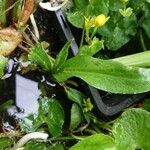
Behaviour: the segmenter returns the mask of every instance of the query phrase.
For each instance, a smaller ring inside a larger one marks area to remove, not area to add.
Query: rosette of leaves
[[[57,56],[56,59],[54,59],[46,53],[46,52],[42,44],[40,43],[31,48],[31,52],[29,54],[29,60],[36,65],[51,75],[55,81],[60,82],[64,82],[70,78],[72,77],[76,77],[80,78],[86,82],[90,85],[96,88],[114,93],[132,94],[145,92],[150,90],[150,70],[146,68],[130,66],[128,65],[124,65],[125,62],[121,63],[120,64],[121,59],[120,61],[106,60],[95,58],[89,55],[81,55],[79,54],[76,56],[67,60],[69,46],[71,45],[71,41],[67,43],[66,44]]]

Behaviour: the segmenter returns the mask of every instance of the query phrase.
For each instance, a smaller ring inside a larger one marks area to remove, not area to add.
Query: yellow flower
[[[103,14],[101,14],[95,18],[95,26],[100,27],[104,25],[109,19],[111,17],[107,17]]]
[[[94,23],[94,19],[92,18],[86,18],[85,16],[85,28],[88,28],[93,27]]]

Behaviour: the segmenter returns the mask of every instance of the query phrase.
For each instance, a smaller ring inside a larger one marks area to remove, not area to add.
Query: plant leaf
[[[60,136],[62,131],[62,127],[64,123],[64,112],[62,107],[61,106],[55,99],[51,98],[44,97],[39,100],[39,105],[38,114],[31,115],[23,119],[23,121],[21,123],[21,127],[22,131],[27,132],[32,132],[36,131],[44,124],[46,124],[48,127],[50,133],[54,136]]]
[[[46,143],[40,143],[35,141],[31,141],[29,142],[25,145],[24,150],[34,150],[32,149],[39,150],[47,150]]]
[[[124,9],[119,9],[119,11],[123,17],[127,17],[131,16],[132,12],[133,14],[133,9],[130,7],[126,8],[128,9],[122,10]]]
[[[41,121],[40,122],[38,118],[37,120],[37,115],[35,118],[35,115],[31,115],[23,118],[22,117],[22,122],[20,124],[21,131],[27,133],[35,132],[38,128],[39,127],[44,123]],[[35,123],[36,121],[36,125]]]
[[[0,26],[2,26],[6,25],[6,10],[7,0],[0,0]]]
[[[88,56],[78,56],[67,60],[62,69],[59,73],[53,75],[56,79],[57,81],[61,82],[66,80],[71,77],[75,76],[80,78],[89,84],[97,88],[102,90],[107,91],[114,93],[132,94],[145,92],[150,90],[150,71],[149,69],[139,68],[128,67],[116,62],[108,60],[103,60],[95,58]]]
[[[81,107],[82,107],[82,103],[84,98],[85,98],[84,94],[77,90],[69,87],[64,87],[65,91],[67,95],[70,100],[76,103]]]
[[[114,0],[109,0],[109,9],[112,11],[117,11],[122,8],[124,8],[124,4],[120,1],[122,0],[116,0],[118,1]]]
[[[68,54],[68,50],[72,42],[72,40],[68,42],[67,42],[57,56],[55,62],[54,67],[53,71],[54,69],[54,72],[57,72],[65,62],[67,60]]]
[[[3,77],[4,73],[4,68],[5,68],[8,61],[9,60],[1,55],[0,56],[0,79]]]
[[[50,150],[64,150],[63,145],[61,144],[56,144],[56,145],[51,147]]]
[[[84,2],[86,1],[84,0],[81,4],[81,2],[80,0],[81,5],[77,6],[79,4],[79,0],[75,0],[75,5],[74,5],[75,7],[73,12],[67,13],[67,17],[70,23],[72,23],[75,27],[79,28],[83,28],[84,24],[84,17],[88,17],[87,18],[91,16],[91,17],[96,16],[103,13],[103,14],[107,15],[108,13],[109,0],[100,0],[102,1],[96,0],[92,0]],[[85,5],[84,6],[84,7],[81,6]]]
[[[129,109],[122,114],[120,119],[114,124],[113,129],[113,135],[114,135],[117,148],[117,150],[133,150],[137,149],[148,150],[150,147],[150,139],[149,141],[150,133],[150,124],[149,126],[150,118],[150,113],[144,110],[140,109]]]
[[[146,33],[149,39],[150,37],[150,28],[149,30],[150,22],[150,14],[148,17],[147,15],[143,22],[142,26]]]
[[[123,65],[137,67],[149,68],[150,66],[150,61],[149,57],[150,55],[150,51],[145,51],[143,52],[134,54],[121,57],[115,58],[113,60],[123,64]]]
[[[73,2],[76,7],[76,8],[80,9],[85,7],[88,3],[88,1],[86,0],[81,0],[83,1],[79,0],[74,0]]]
[[[18,0],[15,2],[15,6],[13,8],[13,12],[12,10],[13,14],[13,20],[17,21],[22,13],[23,0]]]
[[[150,112],[150,99],[145,99],[143,103],[143,108],[149,112]]]
[[[64,113],[63,109],[59,103],[55,100],[53,100],[49,102],[49,106],[48,119],[47,117],[48,121],[47,121],[49,132],[55,137],[60,136],[62,132],[62,127],[64,123]]]
[[[137,21],[138,15],[134,12],[137,7],[135,7],[132,14],[132,10],[131,4],[132,2],[135,6],[136,4],[131,1],[128,2],[129,7],[127,8],[126,12],[121,13],[125,16],[129,16],[124,18],[119,12],[119,9],[124,9],[124,3],[119,0],[100,0],[102,1],[96,0],[91,0],[84,3],[84,7],[77,6],[76,3],[79,3],[78,0],[75,0],[75,4],[71,12],[68,13],[67,16],[68,19],[71,24],[78,28],[83,28],[84,26],[85,16],[86,18],[98,16],[100,14],[105,14],[106,16],[110,16],[110,18],[108,22],[103,27],[99,28],[97,34],[99,34],[104,40],[106,45],[108,49],[113,50],[117,50],[127,43],[131,38],[131,34],[133,37],[136,33],[137,27]],[[141,13],[144,2],[142,6],[141,1],[135,2],[141,5],[139,7],[138,5],[138,9],[141,9]],[[148,24],[146,27],[148,31]]]
[[[46,71],[50,71],[51,73],[53,65],[53,60],[46,52],[42,43],[39,43],[37,44],[31,48],[31,51],[28,56],[30,61],[33,63],[34,63],[40,67],[42,67],[40,68]]]
[[[12,106],[14,102],[13,100],[9,100],[5,102],[0,105],[0,112],[6,111],[9,107],[10,109],[10,106]]]
[[[95,150],[116,150],[115,147],[115,145],[113,139],[109,136],[102,134],[95,134],[97,135],[93,135],[88,137],[76,144],[68,150],[92,150],[92,149]]]
[[[102,49],[104,41],[102,40],[100,41],[96,38],[94,38],[91,45],[85,45],[80,48],[78,56],[79,55],[87,55],[92,56]]]
[[[70,130],[73,130],[78,127],[79,123],[80,124],[82,120],[82,115],[83,115],[81,110],[81,106],[80,108],[79,105],[75,103],[72,105],[71,112],[71,119],[70,126]]]
[[[118,27],[115,27],[113,31],[112,30],[111,28],[109,35],[108,33],[108,35],[103,37],[104,40],[107,47],[112,50],[116,50],[122,46],[122,45],[126,44],[129,40],[128,34],[127,36],[125,32],[123,29],[122,29]],[[107,34],[103,32],[105,31],[105,30],[103,31],[102,32],[103,28],[102,27],[99,31],[99,34]],[[106,30],[108,32],[110,30]],[[104,27],[107,28],[107,27],[108,26]]]
[[[11,146],[12,142],[10,138],[6,137],[0,137],[0,149],[2,150]]]
[[[0,30],[0,55],[7,56],[11,54],[16,48],[22,40],[22,35],[20,31],[18,31],[11,27],[6,27],[8,28],[4,28]]]

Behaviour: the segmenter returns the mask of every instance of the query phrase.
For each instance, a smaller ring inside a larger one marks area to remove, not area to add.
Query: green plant
[[[109,16],[110,18],[106,25],[98,29],[96,33],[97,35],[101,36],[105,43],[105,46],[110,50],[117,50],[130,41],[133,37],[137,35],[140,30],[140,40],[140,41],[144,50],[146,50],[146,46],[143,42],[144,39],[143,36],[144,31],[149,39],[149,20],[150,16],[149,14],[150,8],[150,4],[148,0],[130,0],[126,1],[118,0],[93,0],[87,1],[89,0],[83,0],[82,2],[78,0],[73,1],[74,5],[72,11],[66,14],[68,19],[75,27],[80,28],[85,28],[85,22],[84,24],[85,17],[88,18],[93,18],[101,14],[103,14]],[[138,41],[138,37],[136,37],[137,39]]]
[[[63,82],[70,78],[71,77],[75,76],[80,78],[87,82],[89,84],[97,88],[107,91],[115,93],[139,93],[149,91],[149,85],[150,87],[149,78],[149,69],[124,65],[115,61],[111,60],[104,60],[92,57],[93,56],[87,55],[80,55],[80,54],[68,60],[66,60],[68,55],[68,50],[69,46],[68,45],[72,43],[70,42],[65,45],[63,49],[58,55],[55,61],[54,60],[54,59],[47,55],[43,47],[40,43],[33,47],[29,55],[29,59],[43,69],[43,70],[48,71],[57,82]],[[116,59],[121,62],[122,58],[121,60]]]
[[[18,149],[21,148],[26,149],[30,149],[34,148],[39,149],[55,149],[61,150],[65,149],[74,150],[83,150],[85,149],[89,150],[93,148],[96,150],[104,150],[108,149],[117,150],[129,150],[127,149],[133,150],[137,149],[148,150],[150,145],[149,138],[149,132],[147,132],[150,128],[148,123],[150,117],[150,113],[144,110],[136,108],[128,109],[116,120],[111,123],[108,122],[110,126],[107,134],[103,131],[104,127],[109,126],[107,124],[102,122],[95,118],[95,120],[92,119],[92,115],[90,118],[90,125],[98,124],[96,129],[91,129],[92,126],[88,126],[82,131],[86,132],[87,136],[75,135],[78,130],[71,130],[65,135],[62,128],[61,128],[64,122],[64,118],[61,105],[54,99],[44,97],[39,100],[39,109],[37,114],[31,115],[23,119],[21,126],[22,131],[28,135],[23,136],[21,140],[16,144]],[[10,139],[3,136],[4,137],[0,137],[1,141],[6,144],[0,144],[0,148],[6,148],[11,145],[14,139]],[[44,132],[50,133],[50,137],[40,141],[37,140],[38,135],[40,139],[40,134],[44,136],[48,136]],[[71,146],[68,145],[67,141],[78,141],[78,143]],[[78,114],[76,110],[72,116],[72,117],[76,114]],[[36,135],[34,137],[29,135],[32,134]],[[72,125],[70,121],[70,128]],[[28,137],[28,141],[26,138],[24,137]],[[64,146],[69,146],[68,148]],[[74,117],[75,120],[78,121]],[[28,132],[32,132],[31,134]],[[16,138],[18,138],[17,136],[16,134]],[[62,144],[65,143],[65,145]]]
[[[27,61],[31,61],[30,66],[27,66],[23,72],[29,72],[32,70],[38,69],[42,74],[46,75],[47,80],[57,82],[61,87],[66,96],[63,100],[67,106],[67,100],[70,101],[67,113],[59,99],[50,97],[51,88],[46,89],[44,84],[40,82],[41,94],[39,98],[39,107],[36,113],[23,118],[18,127],[12,132],[8,132],[3,129],[4,133],[0,135],[0,149],[10,149],[14,150],[25,149],[23,150],[39,149],[64,150],[62,149],[79,150],[90,149],[99,150],[134,150],[136,149],[149,150],[150,144],[149,139],[150,135],[148,131],[150,128],[149,123],[150,113],[141,109],[126,109],[118,119],[110,121],[103,121],[92,112],[94,106],[90,98],[76,88],[77,84],[72,77],[77,77],[83,80],[90,85],[101,90],[114,93],[127,94],[133,94],[146,92],[150,90],[150,59],[149,61],[150,51],[107,60],[96,58],[96,54],[105,47],[112,50],[117,50],[125,44],[134,36],[137,34],[136,30],[144,30],[149,37],[149,30],[148,26],[149,22],[149,0],[140,1],[136,0],[137,4],[132,0],[88,0],[74,0],[74,6],[72,11],[67,14],[68,20],[77,27],[83,28],[82,36],[78,54],[74,57],[68,59],[69,50],[72,40],[66,43],[55,59],[47,53],[47,44],[40,42],[32,43],[27,51],[30,54],[25,54],[21,55],[20,60]],[[17,12],[23,11],[20,6],[23,1],[14,2],[13,11],[14,19],[17,24],[14,31],[11,27],[0,30],[0,34],[4,35],[0,38],[0,79],[3,79],[4,71],[8,61],[5,56],[10,54],[9,50],[7,49],[8,45],[7,41],[10,30],[15,36],[19,32],[19,38],[17,35],[17,42],[11,39],[8,41],[14,44],[12,50],[22,41],[22,31],[20,27],[24,27],[29,16],[20,16]],[[1,24],[5,27],[7,21],[6,8],[3,8],[2,12]],[[5,103],[1,106],[1,110],[7,107],[9,103]],[[149,103],[144,103],[144,108],[148,110]],[[147,48],[142,39],[141,42],[144,50]],[[143,32],[140,32],[140,36],[143,37]],[[25,6],[28,6],[26,0]]]
[[[143,110],[137,109],[130,109],[126,111],[122,114],[122,115],[114,124],[112,130],[113,137],[111,136],[107,136],[103,134],[100,134],[94,135],[90,137],[85,138],[84,140],[73,146],[70,150],[82,150],[86,148],[84,147],[88,147],[85,149],[89,150],[93,148],[93,145],[95,150],[104,150],[108,149],[117,150],[133,150],[137,149],[148,150],[150,145],[149,138],[150,135],[149,134],[147,131],[149,127],[149,124],[148,127],[146,123],[145,125],[144,122],[149,120],[149,113]]]

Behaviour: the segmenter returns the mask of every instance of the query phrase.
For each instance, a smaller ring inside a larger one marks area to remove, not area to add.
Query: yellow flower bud
[[[100,15],[95,18],[95,26],[100,27],[104,25],[109,19],[111,17],[107,17],[103,14]]]

